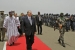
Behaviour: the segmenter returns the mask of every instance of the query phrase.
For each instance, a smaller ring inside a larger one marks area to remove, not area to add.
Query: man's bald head
[[[28,13],[32,13],[31,9],[30,11],[29,9],[27,12],[28,15]]]
[[[31,17],[32,15],[32,11],[28,10],[30,11],[27,11],[27,15]]]

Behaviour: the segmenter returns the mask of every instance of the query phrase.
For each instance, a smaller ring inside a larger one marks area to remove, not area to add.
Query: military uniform
[[[58,28],[57,18],[57,15],[55,15],[54,20],[54,32],[55,30],[56,29]]]
[[[53,27],[53,14],[51,14],[50,22],[50,26]]]
[[[44,19],[45,25],[46,27],[46,21],[47,17],[46,19],[46,14],[44,14]]]
[[[46,26],[48,26],[48,14],[46,14]]]
[[[73,15],[72,20],[73,24],[72,22],[72,31],[74,31],[75,29],[75,15]]]
[[[70,15],[69,17],[68,15],[64,17],[68,18],[68,20],[66,20],[66,31],[68,32],[69,29],[70,31]]]
[[[5,33],[5,29],[3,28],[3,24],[5,16],[6,15],[0,15],[0,42],[1,40],[4,41]]]
[[[66,21],[64,20],[67,18],[63,17],[60,17],[56,20],[58,20],[58,24],[62,24],[62,28],[60,29],[59,30],[60,35],[58,40],[59,44],[60,42],[64,48],[65,46],[64,41],[64,37],[65,29],[65,25]],[[62,42],[63,43],[61,43],[61,42]]]
[[[48,25],[50,26],[50,21],[51,23],[50,15],[52,14],[49,14],[49,18],[48,23],[49,21]]]

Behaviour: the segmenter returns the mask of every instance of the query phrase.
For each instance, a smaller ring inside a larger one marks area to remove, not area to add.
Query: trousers
[[[5,29],[4,28],[0,28],[0,40],[4,40],[5,36]]]
[[[27,50],[32,48],[32,44],[34,43],[34,34],[30,34],[32,35],[25,35],[26,38]]]

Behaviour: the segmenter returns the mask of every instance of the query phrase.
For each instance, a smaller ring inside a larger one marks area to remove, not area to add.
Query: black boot
[[[0,40],[1,42],[1,38]]]
[[[62,46],[65,47],[65,44],[63,40],[62,42]]]
[[[5,39],[2,39],[2,43],[4,40]]]
[[[68,30],[65,31],[68,32]]]
[[[8,45],[10,46],[14,45],[12,44]]]

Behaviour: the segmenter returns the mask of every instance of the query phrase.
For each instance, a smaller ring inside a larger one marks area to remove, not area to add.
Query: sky
[[[64,12],[62,13],[66,13],[75,14],[75,0],[0,0],[0,10],[4,10],[5,12],[6,13],[7,13],[12,10],[19,14],[23,12],[24,13],[26,14],[28,10],[31,10],[33,14],[37,14],[37,13],[39,10],[41,14],[46,13],[55,13],[53,14]]]

